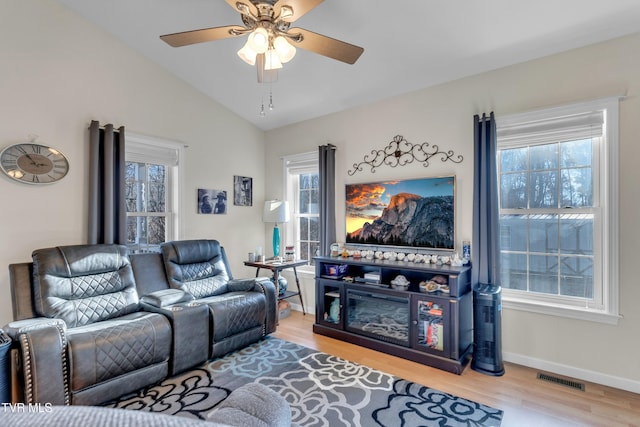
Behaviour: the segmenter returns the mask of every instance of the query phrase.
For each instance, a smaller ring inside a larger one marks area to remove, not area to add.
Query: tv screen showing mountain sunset
[[[354,184],[346,184],[346,243],[442,249],[453,249],[455,238],[455,176]]]

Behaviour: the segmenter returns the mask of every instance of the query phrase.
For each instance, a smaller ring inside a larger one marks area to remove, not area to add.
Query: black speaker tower
[[[474,347],[473,358],[471,364],[472,369],[485,374],[496,376],[500,376],[504,374],[504,369],[502,357],[501,316],[502,307],[501,304],[501,287],[488,284],[478,284],[473,286],[474,318]]]

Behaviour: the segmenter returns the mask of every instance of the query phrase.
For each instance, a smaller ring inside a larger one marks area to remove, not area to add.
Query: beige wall
[[[0,175],[0,266],[0,326],[11,320],[8,264],[30,260],[32,249],[57,245],[86,243],[87,213],[87,128],[92,119],[124,126],[131,132],[174,140],[186,143],[181,205],[181,238],[217,238],[226,246],[235,275],[252,273],[241,264],[247,252],[263,242],[264,228],[261,218],[261,202],[251,207],[236,207],[229,199],[227,215],[197,215],[196,188],[225,189],[233,195],[233,174],[254,177],[254,200],[263,201],[264,133],[218,104],[212,101],[69,10],[50,0],[2,1],[0,10],[0,148],[26,140],[31,133],[39,135],[38,141],[57,147],[69,157],[71,167],[68,176],[56,184],[45,186],[23,185]]]
[[[638,252],[640,237],[637,225],[637,213],[640,209],[637,186],[640,181],[640,168],[635,164],[640,155],[637,138],[640,133],[640,101],[637,97],[640,84],[640,34],[467,78],[369,105],[267,132],[267,189],[281,186],[281,168],[271,167],[284,155],[315,150],[318,145],[328,142],[337,145],[337,211],[339,240],[344,240],[344,183],[455,174],[457,178],[457,244],[471,235],[473,131],[472,116],[477,113],[494,111],[498,116],[537,108],[629,93],[620,106],[620,310],[623,317],[616,326],[535,314],[505,309],[503,315],[503,349],[506,359],[640,392],[640,363],[637,356],[640,321],[640,290],[633,265]],[[346,172],[372,150],[384,147],[398,133],[413,143],[428,142],[464,156],[464,161],[459,165],[434,159],[428,168],[415,164],[397,168],[381,167],[373,174],[365,170],[350,177]],[[303,286],[308,307],[314,305],[313,280],[307,277]]]

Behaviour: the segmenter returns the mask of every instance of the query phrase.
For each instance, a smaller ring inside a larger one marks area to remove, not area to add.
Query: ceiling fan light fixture
[[[269,49],[265,54],[265,60],[264,69],[268,71],[269,70],[276,70],[282,68],[282,64],[279,58],[277,51],[274,49]]]
[[[241,14],[243,26],[231,25],[179,32],[160,36],[161,40],[173,47],[177,47],[230,38],[247,36],[246,44],[236,53],[244,62],[256,68],[258,83],[272,83],[278,80],[278,69],[282,68],[284,63],[291,61],[299,48],[350,64],[355,63],[365,49],[360,47],[300,28],[290,28],[292,23],[320,4],[324,0],[226,0],[227,4]]]
[[[236,9],[242,14],[246,15],[250,15],[251,13],[248,6],[246,4],[239,2],[237,2],[236,5]]]
[[[282,63],[286,63],[290,61],[295,55],[296,51],[295,47],[288,42],[285,37],[279,36],[274,39],[273,45],[276,51],[281,62]]]
[[[284,19],[292,17],[294,13],[293,9],[289,6],[288,5],[284,5],[281,7],[279,19]]]
[[[237,52],[238,56],[246,63],[251,66],[255,65],[256,61],[257,52],[253,50],[250,46],[248,40],[243,47]]]
[[[268,50],[269,46],[269,34],[265,28],[259,27],[254,30],[248,37],[248,43],[252,50],[259,54],[260,53],[264,53]]]

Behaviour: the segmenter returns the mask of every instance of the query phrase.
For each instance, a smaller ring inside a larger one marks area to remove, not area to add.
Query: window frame
[[[319,173],[319,156],[317,151],[311,152],[296,154],[283,157],[283,184],[285,199],[289,201],[292,208],[292,220],[287,223],[285,227],[285,240],[288,245],[294,245],[296,248],[296,254],[300,255],[300,245],[298,221],[297,220],[299,216],[308,217],[320,217],[319,212],[316,214],[299,214],[299,195],[298,180],[293,178],[306,173]],[[310,259],[308,265],[296,268],[304,274],[315,274],[315,268]]]
[[[125,163],[131,162],[155,165],[162,165],[166,166],[165,185],[165,213],[156,212],[126,213],[127,218],[132,216],[141,217],[165,217],[165,241],[178,240],[180,235],[179,216],[180,196],[179,185],[182,180],[182,166],[184,155],[184,145],[178,142],[160,138],[132,133],[127,133],[125,138]],[[154,245],[149,245],[144,248],[133,249],[142,252],[153,251]],[[130,247],[138,246],[126,244]]]
[[[620,97],[611,97],[597,100],[548,108],[504,116],[496,118],[497,140],[497,156],[501,149],[535,145],[546,140],[551,143],[555,130],[562,125],[554,124],[554,120],[563,117],[595,111],[604,111],[603,136],[597,145],[597,159],[592,162],[593,195],[594,201],[592,210],[594,215],[593,257],[594,281],[593,298],[600,297],[601,301],[593,307],[567,304],[569,298],[502,288],[503,307],[514,309],[564,317],[610,324],[616,324],[620,316],[619,312],[618,217],[618,175],[619,103]],[[504,142],[514,135],[518,136],[519,129],[524,133],[529,133],[530,144]],[[531,132],[531,123],[537,123],[538,129]]]

